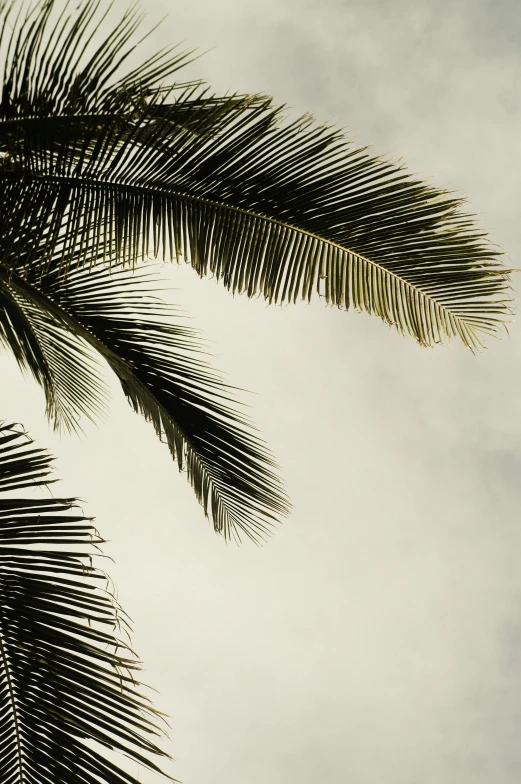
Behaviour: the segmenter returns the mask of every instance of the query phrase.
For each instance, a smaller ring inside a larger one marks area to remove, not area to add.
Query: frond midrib
[[[24,771],[22,746],[17,703],[11,676],[8,658],[3,637],[3,629],[0,624],[0,654],[6,675],[9,694],[12,707],[15,736],[17,748],[17,756],[19,776],[19,783],[23,784],[25,778]]]
[[[116,121],[129,121],[129,119],[135,119],[135,111],[128,110],[127,112],[109,113],[95,113],[91,114],[87,113],[77,114],[72,113],[68,114],[44,115],[30,115],[12,118],[0,118],[0,127],[4,126],[27,123],[37,123],[43,121],[77,120],[81,122],[85,122],[89,120],[96,122],[106,121],[110,123]],[[193,135],[198,135],[196,132],[184,123],[175,120],[171,118],[161,118],[161,122],[167,122],[171,125]]]

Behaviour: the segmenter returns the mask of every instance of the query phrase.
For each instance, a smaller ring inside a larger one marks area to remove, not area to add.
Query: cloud
[[[109,543],[120,599],[135,621],[135,646],[146,663],[146,680],[158,689],[157,705],[173,715],[174,775],[188,784],[341,781],[359,784],[480,784],[517,782],[521,759],[517,737],[521,700],[521,679],[518,666],[521,531],[518,524],[521,428],[519,413],[520,343],[517,329],[478,358],[455,348],[424,352],[376,320],[312,305],[270,309],[260,302],[231,297],[213,281],[197,279],[189,269],[164,269],[179,290],[173,296],[215,342],[217,363],[233,383],[259,393],[245,398],[280,462],[296,509],[292,517],[264,549],[226,547],[212,535],[188,487],[150,431],[117,397],[111,419],[83,443],[55,438],[43,425],[41,400],[24,386],[10,364],[0,394],[2,412],[21,419],[59,455],[58,470],[70,492],[85,497]],[[150,51],[179,40],[215,50],[189,68],[219,89],[263,90],[299,109],[357,131],[360,144],[374,142],[377,152],[404,153],[412,168],[469,194],[470,204],[518,265],[519,230],[519,18],[516,2],[396,0],[222,2],[142,1],[152,20],[170,14],[148,43]]]

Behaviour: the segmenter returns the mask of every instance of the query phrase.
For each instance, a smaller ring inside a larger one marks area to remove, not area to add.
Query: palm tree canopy
[[[91,520],[82,514],[75,499],[43,497],[33,491],[55,481],[50,478],[52,458],[28,438],[20,427],[4,423],[0,429],[0,781],[12,784],[31,782],[46,784],[138,784],[138,780],[104,753],[109,748],[156,772],[161,772],[154,759],[167,756],[155,742],[164,734],[164,720],[152,706],[136,678],[139,663],[125,639],[129,622],[108,589],[107,577],[91,563],[101,541]]]
[[[461,207],[461,200],[410,176],[402,166],[375,157],[329,126],[316,124],[309,115],[288,123],[266,96],[211,95],[202,83],[166,82],[193,54],[162,51],[122,76],[121,67],[135,49],[132,39],[141,19],[133,7],[110,32],[97,0],[88,0],[72,11],[66,1],[60,14],[55,0],[40,0],[27,15],[14,13],[14,3],[3,3],[0,19],[0,50],[4,58],[0,112],[0,256],[1,338],[45,388],[49,415],[73,428],[79,414],[94,416],[102,405],[103,391],[92,350],[102,356],[119,378],[130,403],[152,421],[189,477],[216,529],[226,535],[259,537],[288,507],[275,475],[273,461],[226,390],[207,367],[181,353],[193,349],[194,336],[166,324],[162,314],[142,302],[125,275],[141,260],[160,255],[190,263],[199,275],[212,275],[232,291],[264,296],[269,302],[293,302],[319,294],[330,304],[372,312],[427,347],[456,335],[473,351],[501,327],[508,312],[508,277],[497,251]]]

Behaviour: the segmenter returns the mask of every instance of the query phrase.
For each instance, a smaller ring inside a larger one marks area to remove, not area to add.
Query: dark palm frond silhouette
[[[120,305],[111,282],[109,316],[102,288],[80,269],[112,268],[115,277],[151,256],[164,255],[190,263],[200,275],[212,274],[232,291],[264,296],[270,303],[308,299],[318,290],[328,303],[374,313],[426,346],[456,335],[473,350],[500,328],[508,311],[506,270],[499,264],[499,255],[461,208],[460,200],[410,177],[403,168],[356,148],[343,134],[306,117],[288,124],[269,98],[258,96],[214,96],[199,82],[168,82],[194,53],[160,52],[126,74],[120,70],[137,46],[131,42],[141,19],[133,6],[109,32],[97,0],[88,0],[73,10],[68,2],[40,0],[24,15],[10,2],[1,6],[0,47],[4,65],[0,111],[0,265],[1,337],[45,389],[49,417],[73,430],[82,414],[95,418],[104,398],[97,357],[102,356],[118,376],[132,406],[151,420],[188,476],[215,529],[227,535],[260,537],[289,508],[268,453],[211,371],[180,358],[176,347],[186,332],[160,322],[152,333],[148,308],[146,335],[138,321],[122,336],[123,293]],[[89,299],[88,312],[78,306],[82,286]],[[128,295],[133,282],[127,274],[124,287]]]
[[[77,240],[96,240],[106,259],[132,262],[158,252],[188,261],[201,275],[212,273],[233,291],[261,294],[273,302],[309,299],[322,280],[326,302],[373,312],[427,346],[457,334],[468,347],[481,346],[483,335],[494,333],[505,314],[505,270],[498,264],[498,253],[477,229],[473,218],[461,212],[461,200],[409,176],[403,167],[371,156],[366,149],[357,149],[342,133],[305,117],[288,124],[268,97],[208,96],[201,85],[167,86],[163,81],[183,64],[183,57],[161,53],[125,77],[115,78],[116,70],[133,48],[127,44],[138,23],[132,10],[87,61],[80,56],[100,26],[94,22],[98,1],[88,0],[76,19],[50,25],[55,0],[44,0],[31,20],[27,20],[9,53],[0,112],[5,160],[3,182],[15,187],[19,202],[38,192],[37,202],[46,201],[47,231],[51,245],[61,220],[66,222],[73,251]],[[52,30],[52,45],[42,43]]]
[[[51,484],[51,456],[39,447],[15,424],[0,424],[0,781],[12,784],[92,784],[101,781],[117,784],[138,784],[138,780],[104,753],[107,747],[156,772],[162,772],[153,759],[167,756],[156,743],[164,733],[164,720],[150,704],[134,674],[140,665],[125,639],[126,618],[107,588],[107,577],[91,564],[101,541],[91,520],[83,515],[75,499],[47,497],[34,490]]]
[[[196,332],[179,324],[179,314],[153,295],[158,285],[155,276],[123,269],[98,266],[92,269],[76,265],[69,268],[66,277],[49,270],[42,276],[36,270],[23,277],[13,273],[8,284],[13,300],[28,324],[28,331],[38,345],[60,353],[56,364],[61,371],[65,365],[68,376],[65,383],[54,373],[53,354],[38,364],[53,374],[52,389],[58,399],[47,396],[54,405],[53,414],[59,420],[63,408],[73,415],[96,413],[103,402],[103,390],[99,384],[99,366],[82,361],[82,356],[91,347],[104,359],[118,378],[131,405],[153,423],[157,433],[165,439],[180,468],[184,468],[206,513],[213,519],[215,528],[227,538],[246,536],[258,541],[269,533],[269,524],[286,511],[285,501],[268,452],[234,400],[233,392],[200,356],[204,348]],[[30,367],[30,343],[21,362]]]

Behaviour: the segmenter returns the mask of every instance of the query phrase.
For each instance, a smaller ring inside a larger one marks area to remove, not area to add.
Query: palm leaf
[[[145,86],[139,98],[136,72],[116,81],[111,62],[118,54],[121,34],[126,44],[136,26],[128,21],[121,32],[108,33],[93,57],[97,67],[81,68],[77,36],[63,37],[60,52],[46,50],[46,77],[32,77],[37,47],[24,43],[33,40],[27,28],[11,36],[16,57],[7,53],[10,65],[6,103],[0,114],[8,117],[11,130],[2,137],[6,157],[0,173],[0,204],[15,197],[24,205],[45,199],[50,213],[44,228],[50,246],[64,224],[69,228],[71,257],[80,238],[88,249],[97,244],[111,263],[135,262],[153,253],[186,259],[201,275],[212,274],[232,291],[263,295],[270,302],[293,302],[320,293],[328,304],[371,312],[428,346],[456,335],[471,349],[481,346],[486,335],[496,334],[508,312],[506,271],[499,263],[500,254],[477,229],[475,219],[462,211],[462,200],[410,176],[403,166],[374,157],[328,126],[318,126],[307,116],[292,123],[281,122],[281,112],[265,99],[195,97],[193,85],[188,106],[186,90],[168,104],[169,88],[160,79],[169,73],[167,65],[155,74],[142,67]],[[54,2],[47,0],[38,12],[41,37],[48,26]],[[80,100],[73,86],[79,82],[91,97]],[[100,124],[95,117],[109,106],[111,110]],[[84,37],[92,18],[85,17],[81,33]],[[212,107],[221,111],[212,129]],[[69,122],[76,111],[81,111],[81,121]],[[58,132],[67,116],[68,132]],[[99,96],[92,88],[97,79],[100,83]],[[87,3],[91,12],[98,3]],[[92,24],[91,37],[99,26]]]
[[[92,566],[92,557],[101,542],[91,521],[80,512],[74,499],[38,498],[32,490],[50,483],[51,458],[14,425],[0,424],[0,573],[0,781],[10,784],[37,782],[48,784],[137,784],[138,780],[108,758],[103,750],[109,748],[154,771],[161,772],[153,759],[165,755],[154,740],[164,733],[159,714],[150,705],[133,673],[140,667],[127,643],[116,632],[125,630],[125,618],[113,597],[107,592],[105,575]],[[25,489],[30,497],[21,498],[12,492]]]
[[[196,331],[175,323],[180,318],[173,308],[164,305],[137,285],[136,275],[121,269],[79,269],[64,278],[57,276],[52,285],[47,277],[39,282],[39,288],[93,336],[92,345],[97,347],[117,376],[132,407],[154,425],[157,434],[166,441],[181,470],[186,470],[187,476],[206,515],[212,519],[216,531],[240,541],[242,533],[255,541],[264,537],[278,518],[288,512],[288,504],[274,470],[277,466],[235,398],[235,390],[225,384],[220,376],[201,358],[204,348]],[[148,276],[141,282],[156,285],[154,279]]]
[[[173,308],[163,304],[154,294],[159,286],[154,276],[134,273],[121,268],[84,268],[77,261],[64,277],[60,273],[60,250],[43,276],[36,265],[30,272],[19,242],[18,260],[23,276],[14,267],[7,276],[0,273],[0,287],[11,296],[30,324],[32,341],[39,346],[51,342],[58,366],[51,379],[51,401],[65,399],[65,415],[70,419],[84,412],[95,414],[102,396],[98,364],[91,359],[92,350],[106,361],[119,380],[132,407],[152,423],[159,437],[165,440],[180,470],[185,470],[198,499],[217,532],[240,541],[243,535],[257,541],[265,537],[275,522],[288,511],[288,503],[276,474],[274,461],[236,400],[236,390],[226,385],[203,358],[204,347],[196,331],[178,324],[179,316]],[[76,348],[85,354],[85,362],[74,355]]]

